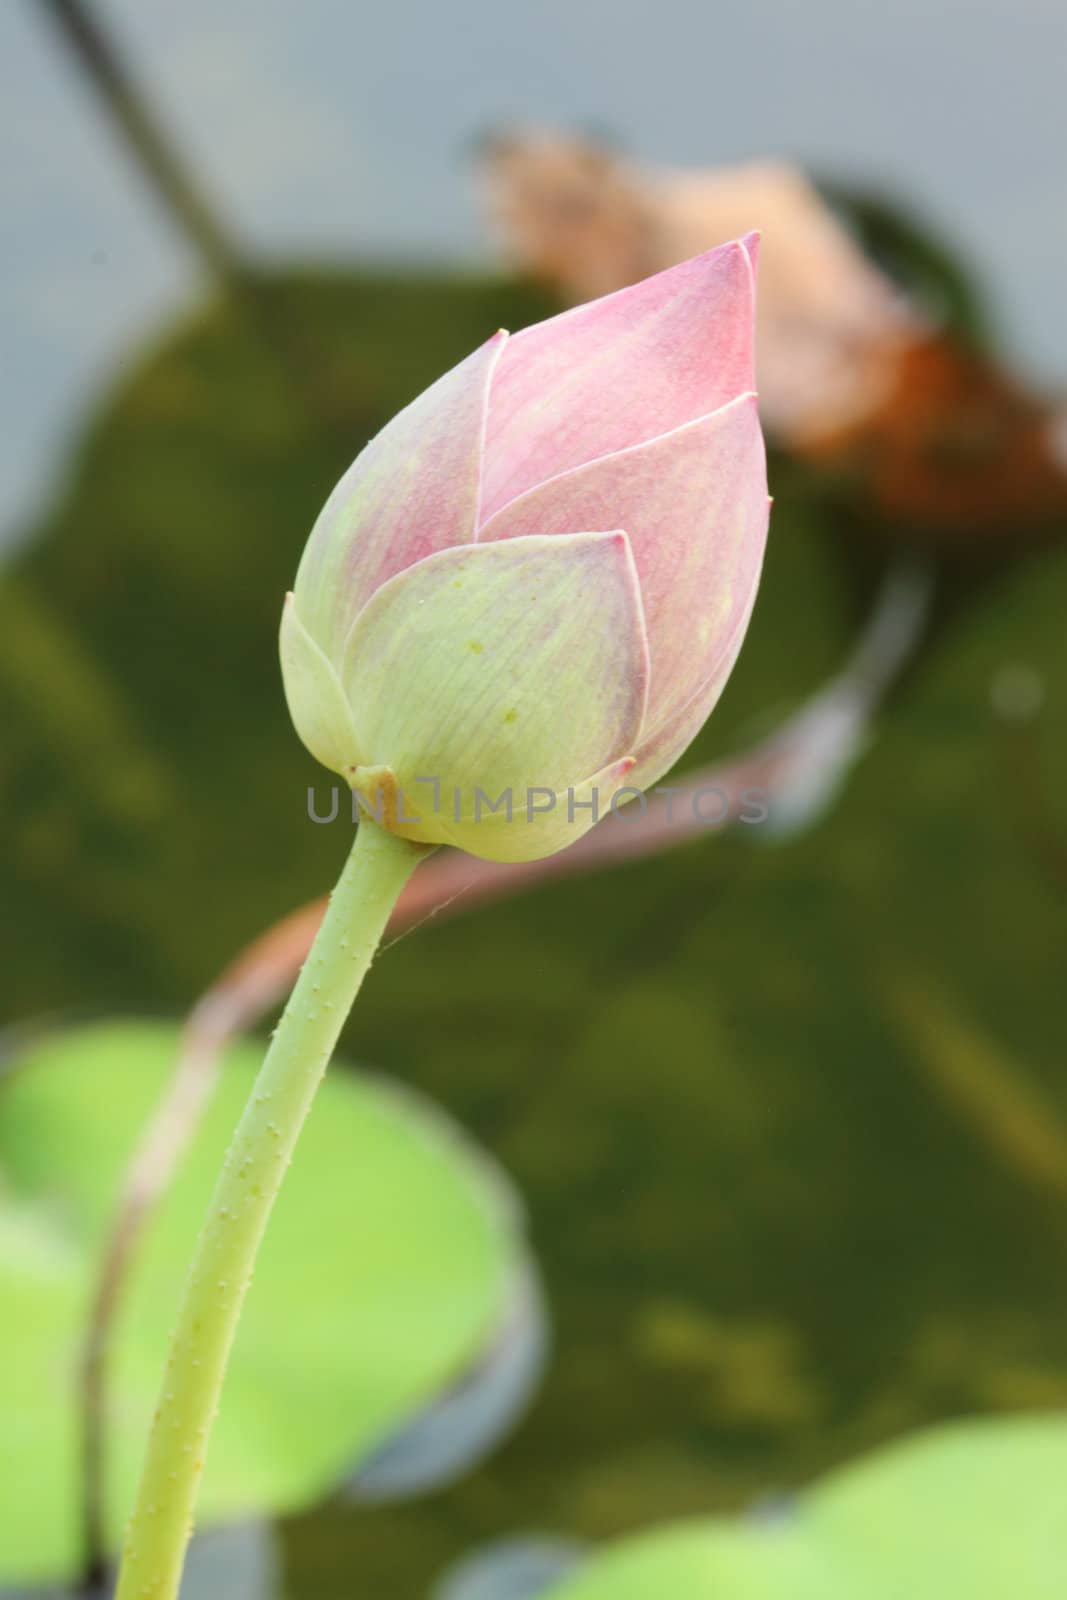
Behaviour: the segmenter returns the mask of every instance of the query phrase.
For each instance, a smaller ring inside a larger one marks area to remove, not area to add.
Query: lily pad
[[[208,1523],[302,1506],[338,1482],[362,1459],[371,1459],[437,1395],[477,1365],[514,1309],[516,1280],[529,1280],[519,1218],[499,1175],[437,1110],[378,1078],[336,1072],[323,1084],[275,1211],[244,1315],[205,1474],[200,1508]],[[0,1085],[0,1312],[4,1354],[0,1367],[0,1578],[14,1582],[64,1580],[78,1563],[76,1396],[79,1347],[92,1271],[123,1163],[174,1059],[178,1031],[163,1022],[107,1022],[47,1036],[20,1056]],[[109,1511],[116,1538],[130,1504],[178,1293],[221,1158],[259,1063],[261,1047],[249,1042],[231,1051],[211,1110],[144,1242],[117,1325],[110,1391]]]
[[[381,1503],[437,1490],[480,1462],[510,1429],[527,1404],[543,1372],[547,1356],[548,1318],[540,1286],[531,1263],[515,1278],[510,1306],[493,1340],[482,1353],[475,1366],[360,1464],[347,1489],[353,1500],[362,1503]]]
[[[1063,1484],[1067,1468],[1067,1417],[1056,1415],[964,1422],[929,1430],[836,1473],[801,1498],[788,1518],[712,1519],[646,1533],[590,1559],[571,1580],[534,1591],[546,1600],[660,1600],[664,1595],[696,1600],[899,1600],[944,1600],[947,1595],[971,1600],[1059,1600],[1067,1590],[1067,1521],[1063,1513]]]
[[[248,1600],[277,1600],[282,1593],[281,1565],[277,1539],[270,1522],[257,1521],[216,1528],[194,1536],[188,1550],[182,1581],[182,1600]],[[0,1589],[0,1600],[104,1600],[104,1595],[48,1586],[14,1590]]]

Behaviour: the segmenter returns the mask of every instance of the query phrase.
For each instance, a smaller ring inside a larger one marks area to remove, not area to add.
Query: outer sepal
[[[442,551],[392,579],[373,596],[353,627],[344,659],[344,683],[363,764],[390,769],[405,800],[406,835],[429,842],[456,842],[455,827],[463,825],[466,848],[482,855],[476,841],[480,820],[495,838],[500,830],[488,806],[507,790],[524,815],[528,789],[562,794],[631,751],[639,736],[647,700],[648,658],[640,596],[628,539],[623,533],[578,533],[555,537],[535,536]],[[491,847],[500,860],[540,855],[535,829],[514,825],[511,834],[527,844]]]
[[[291,717],[299,736],[312,755],[330,769],[349,777],[358,760],[351,712],[339,680],[325,655],[308,632],[297,614],[294,596],[290,592],[284,603],[280,633],[280,654],[285,695]]]

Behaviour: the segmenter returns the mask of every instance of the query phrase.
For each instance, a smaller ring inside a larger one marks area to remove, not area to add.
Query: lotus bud
[[[572,842],[617,802],[655,783],[684,751],[713,708],[738,653],[754,602],[768,522],[765,458],[753,390],[754,235],[508,337],[498,334],[419,396],[368,444],[333,491],[312,531],[281,621],[281,654],[287,702],[297,731],[311,753],[348,781],[367,810],[395,832],[426,843],[449,843],[487,859],[524,860],[551,854]]]

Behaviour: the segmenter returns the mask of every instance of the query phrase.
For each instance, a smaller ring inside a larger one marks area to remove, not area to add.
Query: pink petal
[[[748,247],[738,242],[715,249],[628,288],[521,331],[510,340],[492,381],[480,519],[482,523],[517,495],[575,466],[649,440],[704,415],[753,388],[754,277]]]
[[[331,661],[338,662],[348,630],[367,599],[390,577],[431,553],[472,540],[475,535],[486,413],[491,377],[508,336],[501,332],[438,380],[396,416],[367,444],[332,492],[309,537],[294,587],[295,607],[305,627]]]
[[[760,568],[768,518],[765,458],[754,395],[749,394],[705,417],[632,449],[607,456],[555,478],[513,501],[481,528],[480,544],[535,533],[562,534],[576,527],[622,527],[629,535],[640,583],[651,657],[651,680],[645,733],[667,720],[709,678],[750,605]]]
[[[636,752],[635,766],[628,782],[646,790],[671,769],[703,727],[721,695],[741,649],[755,602],[757,585],[753,584],[747,605],[737,621],[733,636],[723,642],[723,647],[710,672],[688,701],[680,707],[663,723],[646,731]]]

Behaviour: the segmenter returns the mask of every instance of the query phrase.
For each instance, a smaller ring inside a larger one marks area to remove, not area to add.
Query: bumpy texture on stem
[[[233,1338],[259,1246],[292,1151],[343,1024],[369,966],[398,895],[426,849],[385,832],[368,819],[363,822],[320,929],[285,1010],[229,1150],[195,1252],[173,1336],[136,1505],[125,1542],[116,1600],[173,1600],[177,1596],[199,1480]]]

